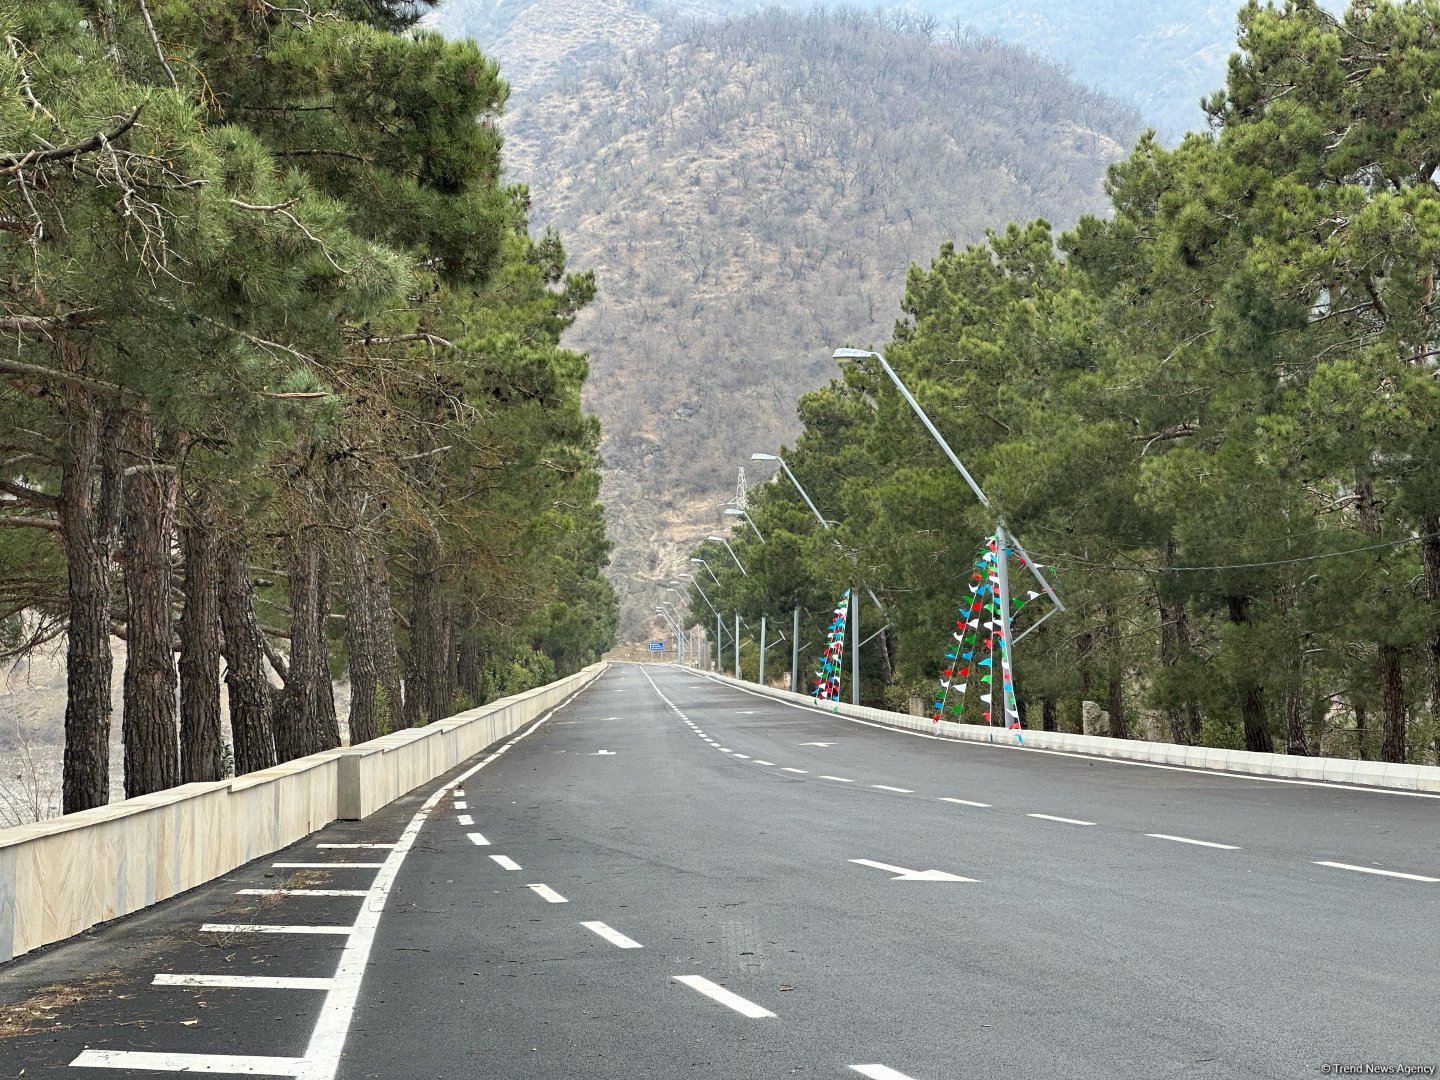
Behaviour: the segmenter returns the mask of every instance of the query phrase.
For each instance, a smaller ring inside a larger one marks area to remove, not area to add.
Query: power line
[[[1048,564],[1054,562],[1065,563],[1084,568],[1151,574],[1237,570],[1293,565],[1400,547],[1439,537],[1440,534],[1425,534],[1393,541],[1374,544],[1342,551],[1323,553],[1286,559],[1272,560],[1247,563],[1204,566],[1172,566],[1166,567],[1126,566],[1093,562],[1072,556],[1055,556],[1037,559]]]

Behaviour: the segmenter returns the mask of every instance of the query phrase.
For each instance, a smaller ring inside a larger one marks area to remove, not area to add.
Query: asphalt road
[[[343,824],[176,901],[0,969],[0,1075],[155,1078],[182,1070],[329,1080],[834,1077],[929,1080],[969,1077],[1303,1077],[1335,1065],[1440,1066],[1436,1011],[1440,945],[1440,800],[927,739],[781,703],[669,667],[620,665],[515,742],[363,822]]]

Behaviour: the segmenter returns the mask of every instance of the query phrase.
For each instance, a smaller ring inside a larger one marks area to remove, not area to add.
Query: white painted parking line
[[[468,803],[462,800],[458,800],[454,802],[453,806],[455,810],[464,810],[468,809]]]
[[[162,973],[154,976],[152,986],[167,986],[254,989],[284,989],[329,990],[335,985],[332,978],[305,978],[256,976],[217,974],[180,974]]]
[[[886,1066],[878,1064],[868,1064],[851,1066],[852,1070],[872,1080],[911,1080],[910,1077]]]
[[[466,814],[459,814],[457,818],[458,823],[463,826],[473,826],[474,824],[473,816]]]
[[[644,947],[627,936],[615,930],[602,921],[585,921],[580,924],[621,949],[636,949]]]
[[[540,883],[533,883],[526,886],[551,903],[565,903],[569,901],[547,885]]]
[[[244,933],[295,934],[336,935],[349,935],[355,929],[351,926],[322,926],[300,925],[254,924],[228,924],[208,923],[201,925],[200,932],[221,934]]]
[[[821,775],[820,778],[843,783],[853,783],[853,780],[836,776],[828,775]]]
[[[783,767],[781,771],[785,771],[797,774],[808,774],[808,770],[789,767]]]
[[[677,981],[750,1018],[758,1018],[775,1017],[774,1013],[698,975],[672,976]]]
[[[768,766],[772,766],[776,763],[760,759],[752,759],[756,764]]]
[[[887,785],[877,784],[871,784],[871,788],[898,793],[913,793],[912,789],[906,789]]]
[[[987,804],[974,801],[948,797],[941,797],[939,801],[943,801],[954,804],[980,808],[990,808],[991,804]]]
[[[505,870],[515,871],[521,869],[521,866],[508,856],[491,854],[490,858]]]
[[[316,848],[325,849],[393,849],[396,845],[392,843],[318,843]]]
[[[71,1067],[179,1072],[214,1073],[236,1075],[299,1076],[306,1065],[304,1058],[166,1053],[118,1050],[86,1050],[70,1063]]]
[[[1199,840],[1166,834],[1145,834],[1149,837],[1191,845],[1226,850],[1239,850],[1238,846]]]
[[[1440,878],[1399,872],[1369,867],[1325,861],[1318,861],[1315,865],[1371,874],[1429,883],[1440,883]]]
[[[1095,824],[1094,822],[1037,813],[1033,813],[1026,815],[1032,818],[1062,823],[1085,826],[1091,826]]]
[[[490,841],[482,834],[477,832],[467,833],[468,839],[474,844],[478,846],[490,846]]]
[[[272,868],[289,869],[320,869],[324,870],[335,869],[378,869],[384,864],[380,863],[358,863],[336,862],[313,863],[295,862],[277,862],[271,864]]]
[[[275,896],[347,897],[363,897],[368,895],[368,890],[268,888],[250,888],[235,891],[237,895]]]

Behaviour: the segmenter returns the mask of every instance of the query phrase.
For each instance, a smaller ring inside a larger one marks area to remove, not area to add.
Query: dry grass
[[[73,984],[56,984],[44,987],[25,1000],[11,1005],[0,1006],[0,1040],[68,1028],[63,1015],[65,1010],[102,998],[111,996],[117,988],[128,984],[118,969],[112,969],[106,973],[88,977]]]

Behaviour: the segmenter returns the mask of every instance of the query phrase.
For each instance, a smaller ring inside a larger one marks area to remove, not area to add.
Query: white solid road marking
[[[1076,825],[1089,826],[1096,824],[1094,822],[1037,813],[1033,813],[1026,815],[1032,818]]]
[[[468,802],[461,800],[456,800],[453,805],[455,810],[464,810],[468,809]]]
[[[329,935],[350,935],[354,930],[354,926],[331,926],[252,924],[230,924],[209,923],[201,925],[200,932],[224,934],[237,933],[306,934]]]
[[[490,858],[505,870],[515,871],[521,869],[520,865],[507,856],[503,855],[495,855],[491,854]]]
[[[760,759],[751,759],[757,764],[768,766],[772,766],[776,763]]]
[[[478,846],[490,846],[490,841],[482,834],[477,832],[467,833],[468,839],[474,844]]]
[[[808,774],[808,770],[788,767],[784,767],[781,771],[785,771],[798,774]]]
[[[474,824],[473,816],[466,814],[459,814],[457,818],[458,823],[463,826],[473,826]]]
[[[912,789],[906,789],[887,785],[877,784],[872,784],[871,787],[875,789],[899,793],[913,793]]]
[[[392,843],[318,843],[316,848],[325,849],[393,849],[396,845]]]
[[[347,897],[363,897],[368,895],[368,890],[266,888],[249,888],[235,891],[237,895],[275,896]]]
[[[872,1080],[912,1080],[908,1076],[886,1066],[878,1064],[868,1064],[851,1066],[852,1070]]]
[[[826,775],[821,775],[820,778],[843,783],[853,783],[853,780],[836,776]]]
[[[307,1063],[304,1058],[168,1053],[116,1050],[86,1050],[69,1064],[73,1067],[158,1071],[165,1072],[195,1072],[240,1075],[301,1076]]]
[[[1218,843],[1165,834],[1145,834],[1149,837],[1192,845],[1225,850],[1239,850],[1238,846]]]
[[[271,864],[272,868],[289,869],[320,869],[324,870],[335,869],[378,869],[384,864],[380,863],[358,863],[336,862],[313,863],[295,862],[277,862]]]
[[[849,862],[886,871],[898,875],[891,880],[904,881],[932,881],[976,883],[976,879],[972,879],[936,870],[917,871],[865,859],[850,859]]]
[[[1419,875],[1327,861],[1317,861],[1316,865],[1371,874],[1429,883],[1440,883],[1440,878]]]
[[[551,903],[565,903],[569,901],[547,885],[540,883],[533,883],[526,886]]]
[[[697,975],[672,976],[677,981],[750,1018],[758,1018],[775,1017],[774,1013],[761,1007],[705,978]]]
[[[941,797],[939,801],[943,801],[954,804],[982,808],[990,808],[991,804],[987,804],[979,802],[955,798],[945,797]]]
[[[305,978],[254,976],[217,974],[174,974],[163,973],[154,975],[152,986],[174,986],[251,989],[284,989],[329,990],[335,985],[332,978]]]
[[[636,949],[644,947],[627,936],[615,930],[602,921],[585,921],[580,924],[621,949]]]

